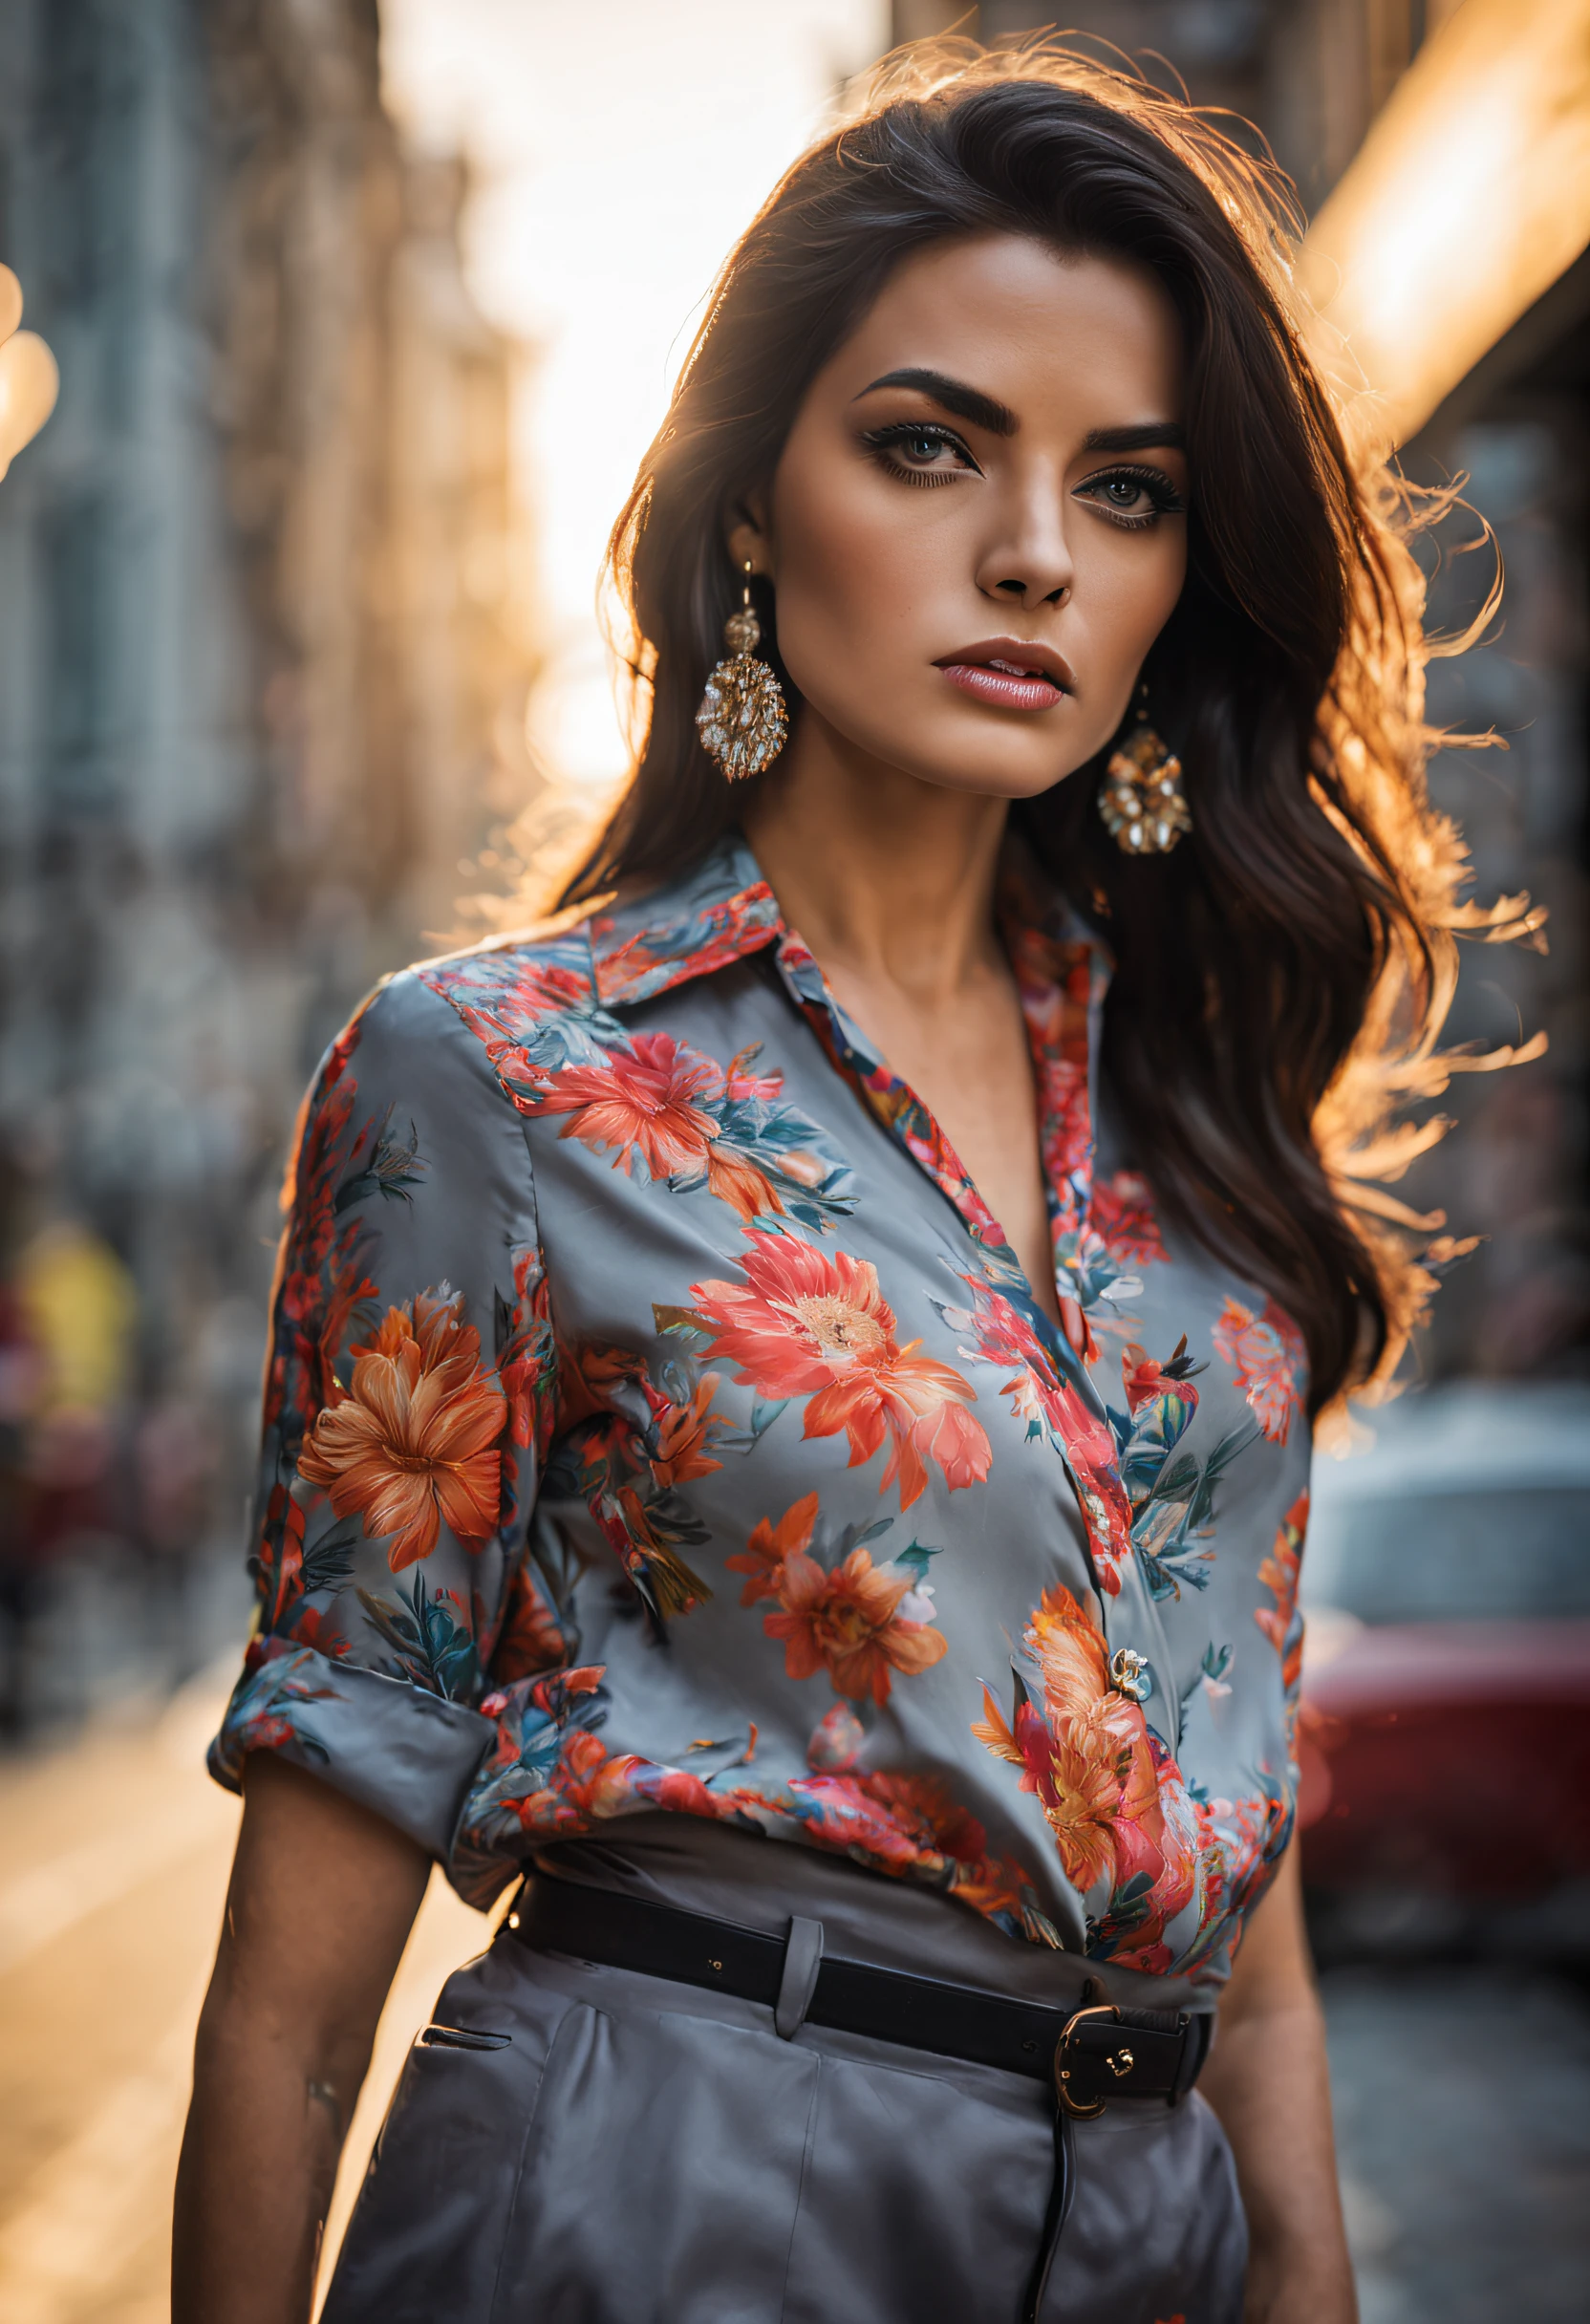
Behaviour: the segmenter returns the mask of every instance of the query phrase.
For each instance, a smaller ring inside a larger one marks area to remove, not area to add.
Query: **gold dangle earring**
[[[703,746],[729,783],[744,780],[762,772],[780,753],[787,737],[788,720],[783,693],[772,668],[754,654],[763,633],[751,600],[752,561],[744,561],[743,604],[725,622],[724,639],[731,656],[717,663],[710,676],[695,721]]]
[[[1182,764],[1148,721],[1146,706],[1148,691],[1146,683],[1140,689],[1138,722],[1128,739],[1111,753],[1098,799],[1100,816],[1124,854],[1170,853],[1192,826],[1191,810],[1181,786]]]

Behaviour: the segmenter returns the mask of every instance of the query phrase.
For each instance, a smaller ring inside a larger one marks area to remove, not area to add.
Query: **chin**
[[[932,787],[1017,802],[1037,797],[1064,783],[1090,752],[1081,757],[1010,749],[1005,738],[980,738],[981,747],[967,747],[962,740],[938,734],[917,750],[901,749],[898,736],[892,738],[892,746],[878,753],[906,773]]]
[[[1070,769],[1034,773],[1019,772],[1001,764],[971,769],[962,762],[953,766],[927,766],[910,769],[922,781],[937,788],[1019,803],[1041,796],[1067,779]]]

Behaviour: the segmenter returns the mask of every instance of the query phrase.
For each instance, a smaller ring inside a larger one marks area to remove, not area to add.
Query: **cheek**
[[[1098,568],[1091,575],[1078,571],[1078,601],[1084,603],[1083,589],[1091,580],[1091,598],[1101,616],[1101,637],[1107,640],[1107,649],[1140,660],[1175,607],[1185,582],[1187,560],[1185,525],[1167,520],[1147,533],[1113,533],[1099,544]]]
[[[878,643],[910,624],[913,608],[928,594],[929,575],[940,560],[919,523],[913,526],[906,494],[882,488],[870,474],[836,476],[825,468],[807,476],[796,473],[781,479],[774,505],[774,528],[779,547],[776,585],[780,645],[786,657],[842,638],[852,651],[868,637]]]

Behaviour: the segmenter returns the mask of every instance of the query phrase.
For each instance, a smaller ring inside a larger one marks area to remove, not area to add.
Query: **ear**
[[[743,574],[748,562],[754,574],[775,577],[775,561],[764,502],[760,494],[752,494],[734,502],[734,521],[726,536],[726,546],[737,573]]]

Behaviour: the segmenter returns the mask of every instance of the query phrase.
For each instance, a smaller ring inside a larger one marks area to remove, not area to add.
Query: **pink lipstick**
[[[1005,638],[985,641],[941,659],[936,665],[962,693],[989,706],[1026,712],[1046,710],[1062,700],[1072,688],[1071,673],[1063,656],[1049,646]]]

